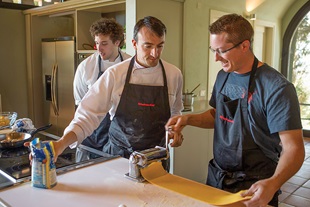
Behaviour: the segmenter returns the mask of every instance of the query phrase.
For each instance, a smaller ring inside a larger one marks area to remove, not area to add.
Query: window
[[[293,18],[288,27],[283,39],[282,64],[282,73],[295,85],[300,105],[304,136],[310,137],[310,81],[309,83],[310,75],[310,62],[308,61],[310,58],[310,2],[308,1],[296,14]]]

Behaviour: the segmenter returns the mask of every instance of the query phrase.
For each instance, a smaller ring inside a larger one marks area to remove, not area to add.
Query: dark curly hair
[[[121,42],[120,43],[119,47],[121,48],[124,44],[124,31],[123,26],[118,23],[115,19],[111,18],[101,18],[93,23],[90,28],[90,30],[89,30],[93,38],[95,38],[96,35],[100,34],[105,35],[109,35],[113,43],[114,43],[119,40]]]
[[[223,32],[227,33],[227,42],[235,44],[237,44],[242,41],[247,40],[249,40],[252,46],[253,37],[254,35],[254,31],[252,26],[245,18],[240,15],[236,14],[228,14],[221,17],[209,26],[209,30],[211,34],[219,34]]]

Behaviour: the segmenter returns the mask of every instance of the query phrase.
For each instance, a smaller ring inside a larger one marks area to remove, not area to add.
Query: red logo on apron
[[[138,102],[138,106],[145,106],[154,107],[155,105],[156,104],[152,104],[142,103]]]
[[[221,115],[220,118],[221,119],[228,122],[233,123],[234,123],[234,120],[229,120],[231,119],[225,118],[225,117]]]

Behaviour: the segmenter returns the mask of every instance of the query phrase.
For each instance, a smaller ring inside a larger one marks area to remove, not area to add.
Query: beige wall
[[[133,37],[133,32],[134,26],[138,20],[146,16],[152,16],[156,17],[162,21],[166,25],[167,29],[167,33],[166,37],[165,46],[162,56],[163,59],[177,66],[182,70],[182,65],[183,29],[183,4],[182,0],[142,0],[127,0],[126,3],[126,52],[132,55],[135,53],[131,41]]]
[[[290,7],[289,9],[283,16],[281,23],[282,28],[281,33],[281,38],[283,37],[288,26],[291,20],[298,11],[305,3],[309,1],[310,0],[296,0]]]
[[[231,1],[219,0],[215,1],[199,0],[186,0],[184,6],[184,34],[183,49],[184,58],[183,62],[184,83],[184,89],[191,91],[196,85],[200,83],[200,87],[196,91],[196,92],[207,89],[208,74],[209,38],[209,34],[208,30],[210,17],[210,9],[227,12],[241,12],[244,7],[244,0],[237,0],[231,5]]]
[[[25,18],[21,10],[17,10],[7,9],[0,8],[0,25],[1,29],[0,36],[0,91],[2,102],[2,111],[16,111],[19,118],[26,117],[28,113],[27,108],[27,90],[26,67],[26,57],[25,34]]]
[[[184,39],[183,44],[184,52],[183,68],[184,68],[183,72],[185,77],[184,89],[192,90],[199,82],[201,85],[199,90],[203,90],[207,89],[208,83],[208,70],[212,70],[212,68],[208,68],[208,61],[215,61],[208,59],[209,55],[209,35],[208,31],[210,15],[210,10],[215,10],[230,13],[237,13],[242,15],[246,13],[249,5],[248,2],[261,2],[250,13],[256,13],[257,19],[275,24],[275,44],[273,62],[276,69],[280,70],[281,49],[283,29],[282,28],[282,18],[285,17],[286,22],[290,20],[295,12],[308,0],[283,0],[280,5],[278,1],[268,0],[257,1],[239,0],[232,1],[222,0],[213,1],[203,0],[186,0],[184,6]],[[293,8],[293,12],[289,11]]]

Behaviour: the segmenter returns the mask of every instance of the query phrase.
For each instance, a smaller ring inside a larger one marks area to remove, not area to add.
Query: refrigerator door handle
[[[54,91],[55,89],[54,82],[55,64],[54,64],[52,69],[51,80],[51,98],[52,104],[51,102],[53,110],[55,115],[56,115],[56,111],[54,101],[55,103],[54,97],[55,99],[54,95]]]
[[[52,105],[54,112],[54,113],[57,117],[59,114],[57,98],[56,89],[57,73],[58,65],[56,64],[55,63],[52,70],[51,85],[51,93],[52,101]]]
[[[57,88],[58,88],[57,83],[57,77],[58,69],[58,65],[56,62],[55,67],[55,75],[54,80],[55,78],[55,85],[54,83],[55,88],[54,91],[55,99],[55,103],[56,113],[57,111],[56,115],[59,116],[58,100],[58,96],[57,91],[58,93]]]

